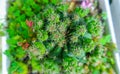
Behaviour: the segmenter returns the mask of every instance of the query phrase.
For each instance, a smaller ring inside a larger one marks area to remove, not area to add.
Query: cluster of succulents
[[[11,0],[10,2],[9,0],[10,6],[8,9],[8,25],[7,29],[8,37],[7,42],[9,46],[8,50],[6,50],[5,54],[7,55],[10,60],[9,74],[62,74],[99,74],[104,73],[113,74],[114,70],[113,66],[114,64],[114,60],[112,54],[113,48],[112,47],[114,47],[110,40],[110,37],[103,34],[105,24],[101,21],[102,17],[101,18],[98,16],[102,16],[102,13],[99,13],[96,15],[91,14],[90,10],[91,9],[86,7],[84,8],[81,6],[77,6],[71,7],[71,3],[75,3],[73,2],[68,3],[57,0]],[[90,4],[88,7],[92,6]],[[111,48],[110,46],[107,46],[111,44]],[[84,7],[84,2],[83,5]],[[69,9],[72,8],[74,9]]]

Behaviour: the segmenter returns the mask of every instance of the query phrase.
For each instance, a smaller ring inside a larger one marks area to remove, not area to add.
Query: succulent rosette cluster
[[[92,74],[113,73],[114,73],[114,69],[113,68],[114,62],[112,56],[113,47],[114,47],[110,40],[110,36],[108,35],[104,35],[104,29],[105,23],[103,22],[104,20],[102,16],[103,14],[97,12],[97,15],[93,15],[90,11],[90,7],[94,4],[94,2],[90,2],[90,0],[83,0],[80,5],[74,7],[69,13],[70,5],[70,3],[66,3],[62,2],[59,0],[15,0],[17,1],[12,0],[14,1],[9,1],[10,5],[8,9],[8,23],[7,32],[9,36],[8,37],[7,42],[9,46],[8,50],[6,50],[5,54],[7,55],[10,61],[9,74],[88,74],[88,73]],[[110,45],[112,46],[107,46]]]

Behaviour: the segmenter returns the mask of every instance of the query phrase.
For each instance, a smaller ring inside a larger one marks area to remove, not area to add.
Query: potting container
[[[110,8],[109,4],[109,0],[99,0],[100,6],[104,12],[105,11],[107,14],[107,19],[108,17],[107,21],[108,25],[108,30],[107,28],[108,33],[110,33],[111,34],[113,43],[115,43],[116,44],[116,48],[118,44],[117,44],[115,34],[116,34],[114,30],[114,26],[112,20]],[[2,37],[2,53],[3,51],[2,56],[2,74],[8,74],[7,70],[9,66],[9,59],[8,61],[6,54],[5,56],[4,52],[8,47],[6,42],[7,36],[3,36],[5,37]],[[0,3],[0,19],[2,19],[2,21],[5,25],[7,22],[6,22],[7,8],[7,0],[1,0]],[[115,65],[117,73],[120,74],[120,53],[119,55],[120,52],[116,51],[114,52],[114,56],[116,63],[116,67]]]

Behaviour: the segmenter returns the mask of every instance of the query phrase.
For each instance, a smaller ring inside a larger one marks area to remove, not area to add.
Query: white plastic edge
[[[118,74],[120,74],[120,52],[116,52],[114,55],[116,60],[118,70],[117,68],[118,71]]]
[[[117,44],[115,34],[115,32],[112,19],[110,8],[109,4],[109,0],[104,0],[106,9],[106,12],[107,14],[109,27],[112,38],[112,41],[116,44]]]
[[[2,74],[8,74],[7,69],[8,65],[7,60],[6,54],[5,56],[4,52],[7,48],[6,39],[6,37],[2,37]]]
[[[116,36],[115,38],[115,32],[112,19],[111,13],[110,9],[109,0],[104,0],[107,14],[109,27],[112,38],[112,40],[116,45],[117,48]],[[120,52],[116,52],[118,51],[114,52],[114,56],[116,61],[117,71],[118,69],[118,74],[120,74]]]
[[[7,62],[7,59],[6,54],[5,56],[3,52],[7,49],[6,38],[6,36],[5,36],[3,37],[2,38],[2,43],[1,41],[2,45],[2,73],[0,73],[1,74],[8,74],[7,69],[7,64],[8,66]],[[0,0],[0,23],[2,23],[6,24],[6,18],[5,20],[6,17],[6,13],[7,15],[6,11],[7,5],[7,0]]]

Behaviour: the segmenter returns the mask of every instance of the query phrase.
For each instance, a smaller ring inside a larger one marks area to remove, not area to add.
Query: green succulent
[[[6,50],[5,54],[7,55],[11,62],[9,68],[9,74],[26,74],[30,73],[34,74],[38,73],[43,74],[89,74],[87,73],[93,74],[110,73],[114,72],[113,64],[114,65],[115,64],[112,53],[115,48],[113,43],[111,41],[111,36],[109,35],[104,35],[104,26],[105,28],[104,22],[100,19],[105,20],[105,15],[100,13],[95,13],[98,15],[95,15],[91,14],[90,9],[84,9],[80,6],[75,6],[73,10],[74,11],[69,12],[68,10],[70,6],[71,3],[67,3],[63,2],[60,0],[10,0],[9,3],[10,3],[10,7],[8,9],[8,16],[7,14],[8,22],[7,32],[8,34],[7,43],[9,46],[8,50]]]

